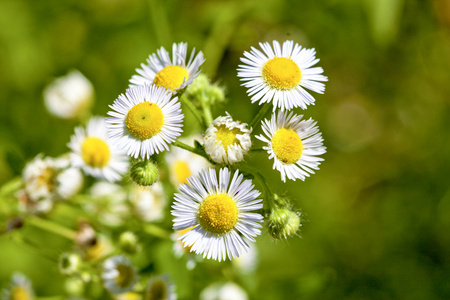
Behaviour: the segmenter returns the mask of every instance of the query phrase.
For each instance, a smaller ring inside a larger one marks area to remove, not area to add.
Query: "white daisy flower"
[[[131,203],[133,203],[136,214],[143,220],[147,222],[153,222],[160,221],[164,218],[164,213],[167,202],[166,196],[164,192],[163,186],[158,182],[148,187],[144,187],[136,185],[133,188],[130,193],[130,199]]]
[[[282,48],[278,41],[273,41],[273,50],[269,43],[259,43],[264,53],[253,47],[250,52],[244,52],[245,58],[240,58],[244,65],[239,65],[238,72],[238,76],[244,81],[243,86],[249,88],[247,92],[251,98],[252,103],[258,101],[260,104],[272,101],[274,112],[277,107],[283,110],[290,110],[294,108],[299,107],[306,109],[308,104],[314,104],[315,99],[304,88],[322,94],[326,86],[320,81],[328,81],[327,76],[321,75],[324,70],[320,67],[312,67],[320,60],[315,58],[315,50],[303,48],[292,41],[284,41]]]
[[[262,148],[267,151],[270,159],[274,159],[273,169],[278,170],[281,174],[281,180],[285,182],[287,178],[295,181],[298,178],[302,180],[314,173],[313,169],[318,171],[320,163],[324,159],[317,156],[326,153],[326,147],[323,146],[323,139],[315,121],[311,119],[301,121],[302,115],[296,115],[291,112],[290,113],[279,111],[277,117],[274,113],[270,121],[266,119],[262,122],[262,128],[265,135],[256,136],[256,138],[268,144]]]
[[[248,296],[246,292],[238,285],[232,282],[223,283],[219,282],[218,283],[214,283],[210,285],[203,290],[200,295],[200,300],[247,300]]]
[[[55,201],[69,199],[79,191],[83,184],[83,177],[81,173],[77,168],[69,167],[70,161],[66,155],[59,158],[44,157],[41,153],[31,161],[26,165],[23,171],[22,177],[25,187],[19,196],[20,204],[26,211],[34,213],[43,213],[47,212],[52,208]]]
[[[135,86],[128,89],[125,94],[121,94],[115,102],[109,107],[113,110],[108,112],[107,123],[107,127],[111,138],[116,145],[127,152],[127,154],[135,158],[141,157],[148,159],[152,155],[169,149],[168,145],[174,141],[182,132],[182,123],[184,116],[181,112],[180,103],[177,97],[172,98],[165,88],[145,84],[141,86]]]
[[[245,155],[249,152],[252,145],[250,135],[252,130],[247,128],[247,124],[237,121],[233,121],[230,115],[217,117],[210,126],[206,130],[204,138],[204,146],[206,153],[210,156],[212,160],[218,163],[233,164],[242,161]]]
[[[84,209],[97,218],[102,224],[115,227],[124,224],[128,219],[130,210],[127,202],[128,198],[128,195],[121,185],[116,184],[104,181],[100,181],[95,183],[89,190],[90,199],[83,205]]]
[[[262,208],[261,199],[257,199],[261,192],[254,190],[251,180],[243,180],[243,175],[236,171],[230,183],[231,172],[226,168],[219,170],[219,179],[214,169],[206,169],[200,172],[198,176],[188,177],[188,184],[181,184],[179,190],[175,195],[172,213],[174,217],[174,230],[182,230],[194,227],[179,238],[184,245],[191,247],[191,252],[202,253],[204,257],[220,260],[236,258],[243,252],[247,251],[249,247],[246,240],[255,241],[254,237],[260,234],[261,223],[263,217],[258,213],[250,212]]]
[[[144,300],[176,300],[177,296],[175,292],[175,287],[173,283],[169,279],[169,275],[160,276],[151,278],[147,287],[144,293]]]
[[[128,158],[123,151],[112,144],[107,134],[106,123],[103,117],[92,117],[87,124],[86,128],[82,127],[75,128],[75,132],[72,136],[68,146],[71,150],[71,158],[73,166],[82,168],[84,172],[94,177],[101,179],[105,179],[109,181],[117,181],[121,179],[123,174],[127,171],[129,165]]]
[[[103,285],[110,293],[115,294],[120,294],[131,290],[134,286],[138,280],[138,275],[135,269],[128,258],[124,256],[118,255],[109,258],[103,262],[103,271],[101,275],[103,281]]]
[[[204,60],[203,53],[200,51],[195,57],[195,48],[192,52],[188,62],[186,61],[187,47],[187,43],[174,43],[172,47],[172,61],[168,52],[162,47],[157,52],[157,54],[151,54],[147,60],[147,64],[141,64],[141,69],[135,69],[139,75],[133,75],[129,82],[133,85],[151,84],[162,87],[174,92],[182,89],[191,83],[199,74],[199,67],[203,64]]]
[[[43,95],[46,108],[54,116],[65,119],[72,119],[80,117],[87,113],[91,106],[94,98],[94,90],[91,82],[87,79],[77,70],[73,70],[64,76],[56,79],[44,89]]]
[[[211,167],[211,164],[203,157],[186,150],[175,147],[171,147],[171,150],[167,154],[165,158],[168,165],[169,165],[170,177],[172,184],[178,187],[182,183],[187,183],[187,178],[191,176],[199,173],[202,169],[206,168]],[[202,136],[195,136],[179,140],[185,144],[192,145],[194,142],[194,140],[202,141]]]
[[[4,288],[2,291],[2,299],[9,300],[28,300],[35,299],[35,295],[32,286],[31,282],[26,276],[22,274],[17,272],[12,275],[11,281],[8,288]]]

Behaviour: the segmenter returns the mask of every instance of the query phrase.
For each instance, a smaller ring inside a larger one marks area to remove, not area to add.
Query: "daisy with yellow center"
[[[147,60],[147,64],[141,64],[141,69],[135,69],[139,75],[133,75],[130,81],[131,85],[136,85],[151,84],[162,87],[171,91],[174,92],[182,89],[191,83],[199,74],[199,68],[204,61],[203,54],[201,51],[195,56],[195,48],[192,52],[188,61],[186,61],[187,47],[187,43],[174,43],[172,49],[172,61],[168,52],[162,47],[157,52],[157,54],[151,54]]]
[[[109,181],[117,181],[121,179],[123,174],[127,171],[129,163],[128,158],[123,151],[113,145],[107,134],[106,122],[103,117],[92,117],[87,124],[86,128],[82,127],[77,127],[68,145],[71,150],[71,157],[72,165],[80,168],[87,174],[100,179],[105,179]]]
[[[106,260],[103,264],[103,270],[102,275],[103,285],[110,293],[115,294],[120,294],[131,290],[134,286],[138,280],[138,276],[136,270],[132,265],[129,259],[124,256],[118,255],[110,258]]]
[[[250,52],[244,52],[244,57],[240,60],[245,64],[239,65],[238,72],[238,76],[244,81],[243,86],[249,88],[247,92],[251,99],[252,103],[258,101],[260,104],[272,101],[274,112],[277,107],[283,110],[290,110],[294,108],[299,107],[306,109],[308,104],[314,104],[315,100],[304,88],[323,94],[326,86],[322,83],[328,80],[326,76],[322,75],[323,71],[322,67],[312,67],[320,60],[315,58],[315,50],[303,48],[292,41],[285,41],[281,47],[278,41],[273,41],[273,47],[268,43],[260,43],[263,52],[253,47]]]
[[[16,300],[30,300],[35,299],[34,291],[31,284],[30,280],[24,275],[20,273],[14,273],[12,277],[8,288],[3,289],[2,292],[1,299]]]
[[[126,94],[121,94],[115,102],[109,107],[113,110],[108,112],[107,125],[109,135],[114,144],[125,151],[129,155],[135,158],[139,157],[148,159],[152,155],[169,149],[168,145],[174,141],[182,132],[182,123],[184,116],[181,112],[180,103],[177,97],[171,99],[171,95],[166,89],[152,85],[145,84],[141,86],[134,86],[126,90]]]
[[[204,157],[194,154],[191,152],[175,147],[171,147],[171,150],[167,154],[165,158],[168,165],[170,169],[170,179],[173,185],[177,186],[182,183],[187,183],[187,178],[191,176],[199,173],[202,169],[207,168],[212,166]],[[193,145],[195,140],[201,141],[203,137],[199,136],[192,137],[180,139],[181,143],[182,142],[189,145]]]
[[[233,164],[242,161],[244,157],[250,150],[252,144],[250,135],[252,129],[248,129],[246,124],[239,121],[233,121],[232,117],[228,115],[216,118],[206,131],[204,138],[204,146],[206,153],[210,156],[212,160],[218,163]]]
[[[165,276],[160,276],[151,278],[147,287],[144,293],[144,300],[176,300],[177,296],[175,292],[175,288],[174,284],[170,281],[168,275],[163,275]]]
[[[175,195],[172,213],[174,217],[174,230],[184,230],[193,227],[179,238],[183,243],[185,247],[191,247],[190,251],[219,261],[238,257],[242,253],[247,251],[249,247],[247,241],[255,241],[254,237],[260,234],[261,223],[263,217],[258,213],[251,212],[262,208],[261,199],[257,199],[261,192],[254,190],[251,180],[243,180],[243,175],[236,171],[231,180],[231,173],[226,167],[219,171],[218,179],[215,169],[205,169],[196,176],[188,177],[188,184],[181,184],[179,190]]]
[[[325,153],[326,149],[323,145],[323,139],[315,122],[311,119],[301,121],[302,115],[296,115],[291,112],[290,113],[279,111],[277,117],[274,113],[270,121],[266,119],[262,122],[262,128],[265,135],[256,136],[256,138],[268,144],[263,149],[268,151],[269,159],[274,159],[273,168],[280,172],[282,181],[286,182],[286,176],[290,179],[295,181],[298,178],[302,180],[314,173],[313,169],[318,171],[320,163],[324,159],[317,156]]]

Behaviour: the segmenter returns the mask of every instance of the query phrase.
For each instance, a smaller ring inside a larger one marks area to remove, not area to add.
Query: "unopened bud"
[[[132,163],[130,170],[130,176],[133,181],[139,185],[144,186],[150,186],[154,183],[159,179],[159,172],[156,165],[150,160],[139,160]]]
[[[133,232],[128,231],[122,233],[119,238],[119,245],[122,251],[123,251],[129,254],[133,254],[139,251],[140,246],[138,242],[138,238],[136,236]]]
[[[286,208],[279,208],[272,210],[268,218],[268,230],[271,236],[276,239],[285,239],[296,234],[301,224],[300,214],[292,211]]]
[[[186,95],[194,100],[198,101],[198,102],[210,105],[214,105],[216,103],[225,101],[225,93],[223,88],[216,84],[212,84],[209,79],[205,74],[201,74],[196,78],[195,78],[191,84],[187,87],[186,91]]]
[[[77,272],[79,268],[81,261],[81,259],[79,255],[74,253],[62,253],[59,259],[59,270],[62,274],[67,275],[71,275]]]

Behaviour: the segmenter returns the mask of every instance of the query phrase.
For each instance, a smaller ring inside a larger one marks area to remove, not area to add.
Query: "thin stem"
[[[191,112],[192,112],[202,128],[204,131],[206,128],[206,126],[202,116],[201,115],[198,111],[193,103],[184,95],[183,94],[180,98],[180,101],[186,105]]]
[[[205,123],[206,127],[208,127],[212,124],[213,120],[212,114],[211,112],[210,105],[204,102],[207,102],[205,101],[201,101],[202,108],[203,110]]]
[[[273,200],[273,195],[268,185],[267,186],[267,181],[263,174],[259,171],[254,168],[249,166],[246,166],[240,169],[242,170],[240,171],[251,174],[257,179],[261,186],[262,187],[263,199],[264,202],[270,210],[272,209],[274,205]]]
[[[70,240],[74,240],[76,236],[76,232],[61,225],[51,221],[36,217],[30,217],[26,219],[26,223],[30,224],[41,229],[54,233]]]
[[[251,149],[250,152],[264,152],[267,151],[262,148],[253,148],[255,149]]]
[[[255,117],[254,117],[252,121],[250,122],[249,127],[253,128],[257,123],[261,121],[261,120],[265,115],[271,106],[271,104],[270,102],[266,102]]]
[[[179,141],[176,141],[172,143],[172,145],[188,151],[201,156],[208,160],[210,163],[214,165],[215,163],[215,162],[211,160],[209,156],[203,151],[205,150],[198,149],[185,144]]]

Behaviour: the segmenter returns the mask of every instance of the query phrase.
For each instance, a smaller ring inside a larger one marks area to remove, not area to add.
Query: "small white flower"
[[[87,211],[96,216],[101,223],[110,226],[120,226],[129,218],[129,208],[127,204],[127,194],[121,186],[113,183],[101,181],[102,182],[97,182],[90,188],[89,193],[92,198],[84,204],[84,207]]]
[[[127,154],[135,158],[140,157],[149,159],[152,155],[169,149],[168,145],[174,141],[182,132],[182,123],[184,116],[181,112],[180,104],[177,97],[171,98],[171,94],[164,88],[145,84],[141,86],[135,86],[128,89],[125,94],[121,94],[115,102],[109,107],[113,110],[108,112],[109,117],[107,119],[109,135],[114,143],[120,148],[127,152]]]
[[[247,294],[241,287],[236,284],[232,282],[225,283],[215,283],[207,287],[201,292],[200,296],[200,300],[247,300],[248,298]]]
[[[17,272],[12,275],[11,281],[8,287],[2,290],[2,300],[28,300],[35,299],[34,291],[32,287],[31,281],[23,274]]]
[[[24,190],[18,199],[25,200],[20,203],[28,212],[47,212],[52,208],[55,201],[69,199],[79,191],[83,184],[83,177],[80,171],[76,168],[69,167],[70,161],[66,155],[59,158],[44,157],[41,153],[25,166],[22,176],[25,186]]]
[[[113,145],[108,137],[105,119],[102,117],[92,117],[87,124],[86,128],[82,127],[75,128],[75,132],[67,146],[71,149],[71,158],[73,166],[79,167],[83,169],[85,173],[100,179],[105,179],[109,181],[117,181],[121,179],[123,174],[127,171],[129,165],[128,158],[122,150]]]
[[[164,210],[167,204],[167,200],[163,188],[164,187],[158,182],[148,187],[144,187],[135,185],[130,193],[130,200],[134,205],[135,211],[138,216],[143,220],[149,222],[154,222],[161,221],[164,216]]]
[[[164,276],[159,276],[151,278],[144,293],[144,300],[176,300],[177,296],[175,292],[175,287],[173,283],[169,279],[168,275],[162,275]]]
[[[157,54],[151,54],[147,60],[147,64],[141,64],[141,69],[135,69],[139,75],[133,75],[129,82],[133,85],[138,85],[151,84],[162,87],[171,91],[181,90],[192,82],[199,74],[199,67],[204,63],[203,53],[200,51],[195,57],[195,48],[192,52],[188,62],[186,61],[187,47],[187,43],[174,43],[172,47],[172,61],[168,52],[162,47],[157,52]]]
[[[186,150],[175,147],[171,147],[171,150],[167,153],[166,157],[166,161],[169,166],[170,174],[170,179],[173,185],[177,186],[182,183],[187,183],[187,178],[191,176],[199,173],[202,169],[206,168],[211,167],[211,164],[203,157]],[[180,139],[180,141],[191,146],[195,140],[203,140],[200,136],[195,136],[190,138]]]
[[[72,119],[80,117],[86,114],[86,113],[90,108],[92,104],[94,96],[94,90],[92,85],[89,80],[84,77],[79,71],[73,70],[64,76],[56,79],[46,87],[43,93],[44,95],[44,102],[48,111],[55,116],[65,119]]]
[[[242,161],[245,155],[249,152],[252,145],[250,135],[252,130],[247,128],[247,124],[232,120],[231,116],[227,115],[216,118],[210,126],[206,130],[204,138],[204,146],[206,153],[210,156],[212,160],[218,163],[233,164]]]
[[[101,275],[103,282],[104,287],[112,294],[120,294],[129,291],[133,288],[136,283],[138,279],[138,275],[135,269],[128,258],[124,256],[119,255],[111,257],[104,261],[103,266],[103,271]]]
[[[281,174],[281,179],[284,183],[287,178],[295,181],[298,178],[302,180],[314,173],[313,169],[318,171],[320,163],[324,159],[317,156],[325,153],[326,149],[323,145],[323,139],[315,122],[311,119],[301,121],[303,115],[296,115],[291,112],[290,113],[279,111],[277,117],[274,113],[270,121],[266,119],[262,122],[262,128],[265,135],[256,136],[256,138],[268,144],[263,149],[267,151],[269,155],[269,159],[274,159],[273,169],[278,170]]]
[[[278,41],[273,41],[273,47],[268,43],[259,43],[264,53],[259,50],[252,47],[250,52],[244,52],[245,58],[240,58],[244,65],[239,65],[238,72],[238,76],[244,81],[243,86],[248,88],[247,92],[251,99],[252,103],[259,101],[260,104],[272,101],[274,112],[278,106],[282,110],[290,110],[294,108],[299,107],[306,109],[308,104],[314,104],[315,100],[304,88],[323,94],[325,85],[319,81],[328,81],[327,76],[321,75],[324,70],[320,67],[312,67],[320,60],[315,58],[315,50],[303,48],[292,41],[284,41],[282,48]]]
[[[179,238],[185,246],[191,247],[191,251],[219,261],[238,257],[242,252],[246,252],[249,247],[246,240],[255,241],[254,237],[260,234],[262,216],[258,213],[251,212],[262,208],[262,200],[257,198],[260,194],[253,186],[250,179],[243,181],[243,175],[236,171],[231,180],[231,172],[226,168],[219,170],[219,179],[214,169],[206,169],[200,172],[198,176],[188,177],[188,184],[181,184],[179,190],[175,195],[172,213],[174,217],[174,230],[183,230],[194,227]]]

